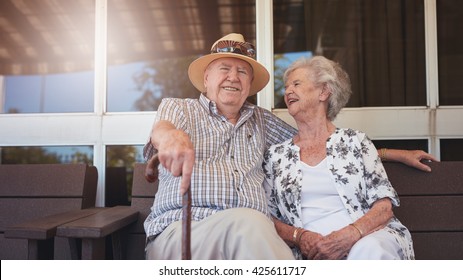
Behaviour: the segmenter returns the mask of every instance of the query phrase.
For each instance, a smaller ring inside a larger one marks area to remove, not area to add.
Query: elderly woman
[[[410,232],[393,214],[393,206],[399,206],[399,198],[388,179],[380,158],[376,149],[365,133],[351,129],[337,128],[332,122],[338,113],[347,103],[351,94],[350,80],[347,74],[337,63],[320,56],[309,58],[302,58],[291,65],[285,72],[285,100],[289,112],[298,125],[298,133],[291,139],[271,147],[265,155],[264,167],[266,178],[264,184],[270,207],[278,234],[293,248],[293,252],[297,258],[318,259],[414,259],[414,252]]]

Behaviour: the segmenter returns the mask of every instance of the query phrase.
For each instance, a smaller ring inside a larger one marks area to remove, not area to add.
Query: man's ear
[[[208,72],[206,68],[206,72],[205,70],[203,78],[204,87],[206,90],[207,93],[207,86]]]

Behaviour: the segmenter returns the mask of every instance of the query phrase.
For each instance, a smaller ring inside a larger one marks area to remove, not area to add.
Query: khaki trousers
[[[191,228],[191,254],[193,260],[254,260],[277,259],[294,259],[292,252],[285,242],[278,236],[273,223],[269,218],[260,212],[253,209],[245,208],[237,208],[220,211],[210,216],[201,221],[192,221]],[[147,244],[146,251],[146,258],[151,259],[172,260],[181,259],[181,242],[182,226],[181,221],[177,221],[168,226],[165,230],[152,241]]]

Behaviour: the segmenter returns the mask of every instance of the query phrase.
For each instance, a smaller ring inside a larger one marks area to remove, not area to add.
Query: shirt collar
[[[219,112],[218,111],[217,106],[215,102],[209,99],[208,99],[202,92],[199,98],[199,102],[204,109],[209,112],[210,115],[216,116],[220,116]],[[246,116],[246,120],[254,110],[256,106],[256,105],[253,104],[246,101],[240,110],[241,116]]]

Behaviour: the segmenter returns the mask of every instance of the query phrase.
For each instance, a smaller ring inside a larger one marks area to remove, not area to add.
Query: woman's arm
[[[373,232],[386,226],[389,221],[393,217],[392,204],[389,198],[382,198],[373,204],[372,208],[363,216],[349,226],[353,227],[359,232],[359,236],[362,237],[367,235]]]
[[[408,150],[390,149],[382,148],[378,150],[379,157],[380,155],[381,160],[386,161],[395,161],[400,162],[423,171],[431,172],[431,168],[427,165],[420,162],[423,160],[435,161],[439,161],[435,157],[421,150]]]
[[[303,255],[307,257],[311,248],[314,248],[317,241],[322,239],[322,235],[304,229],[288,225],[273,217],[274,224],[278,234],[290,247],[298,247]]]

